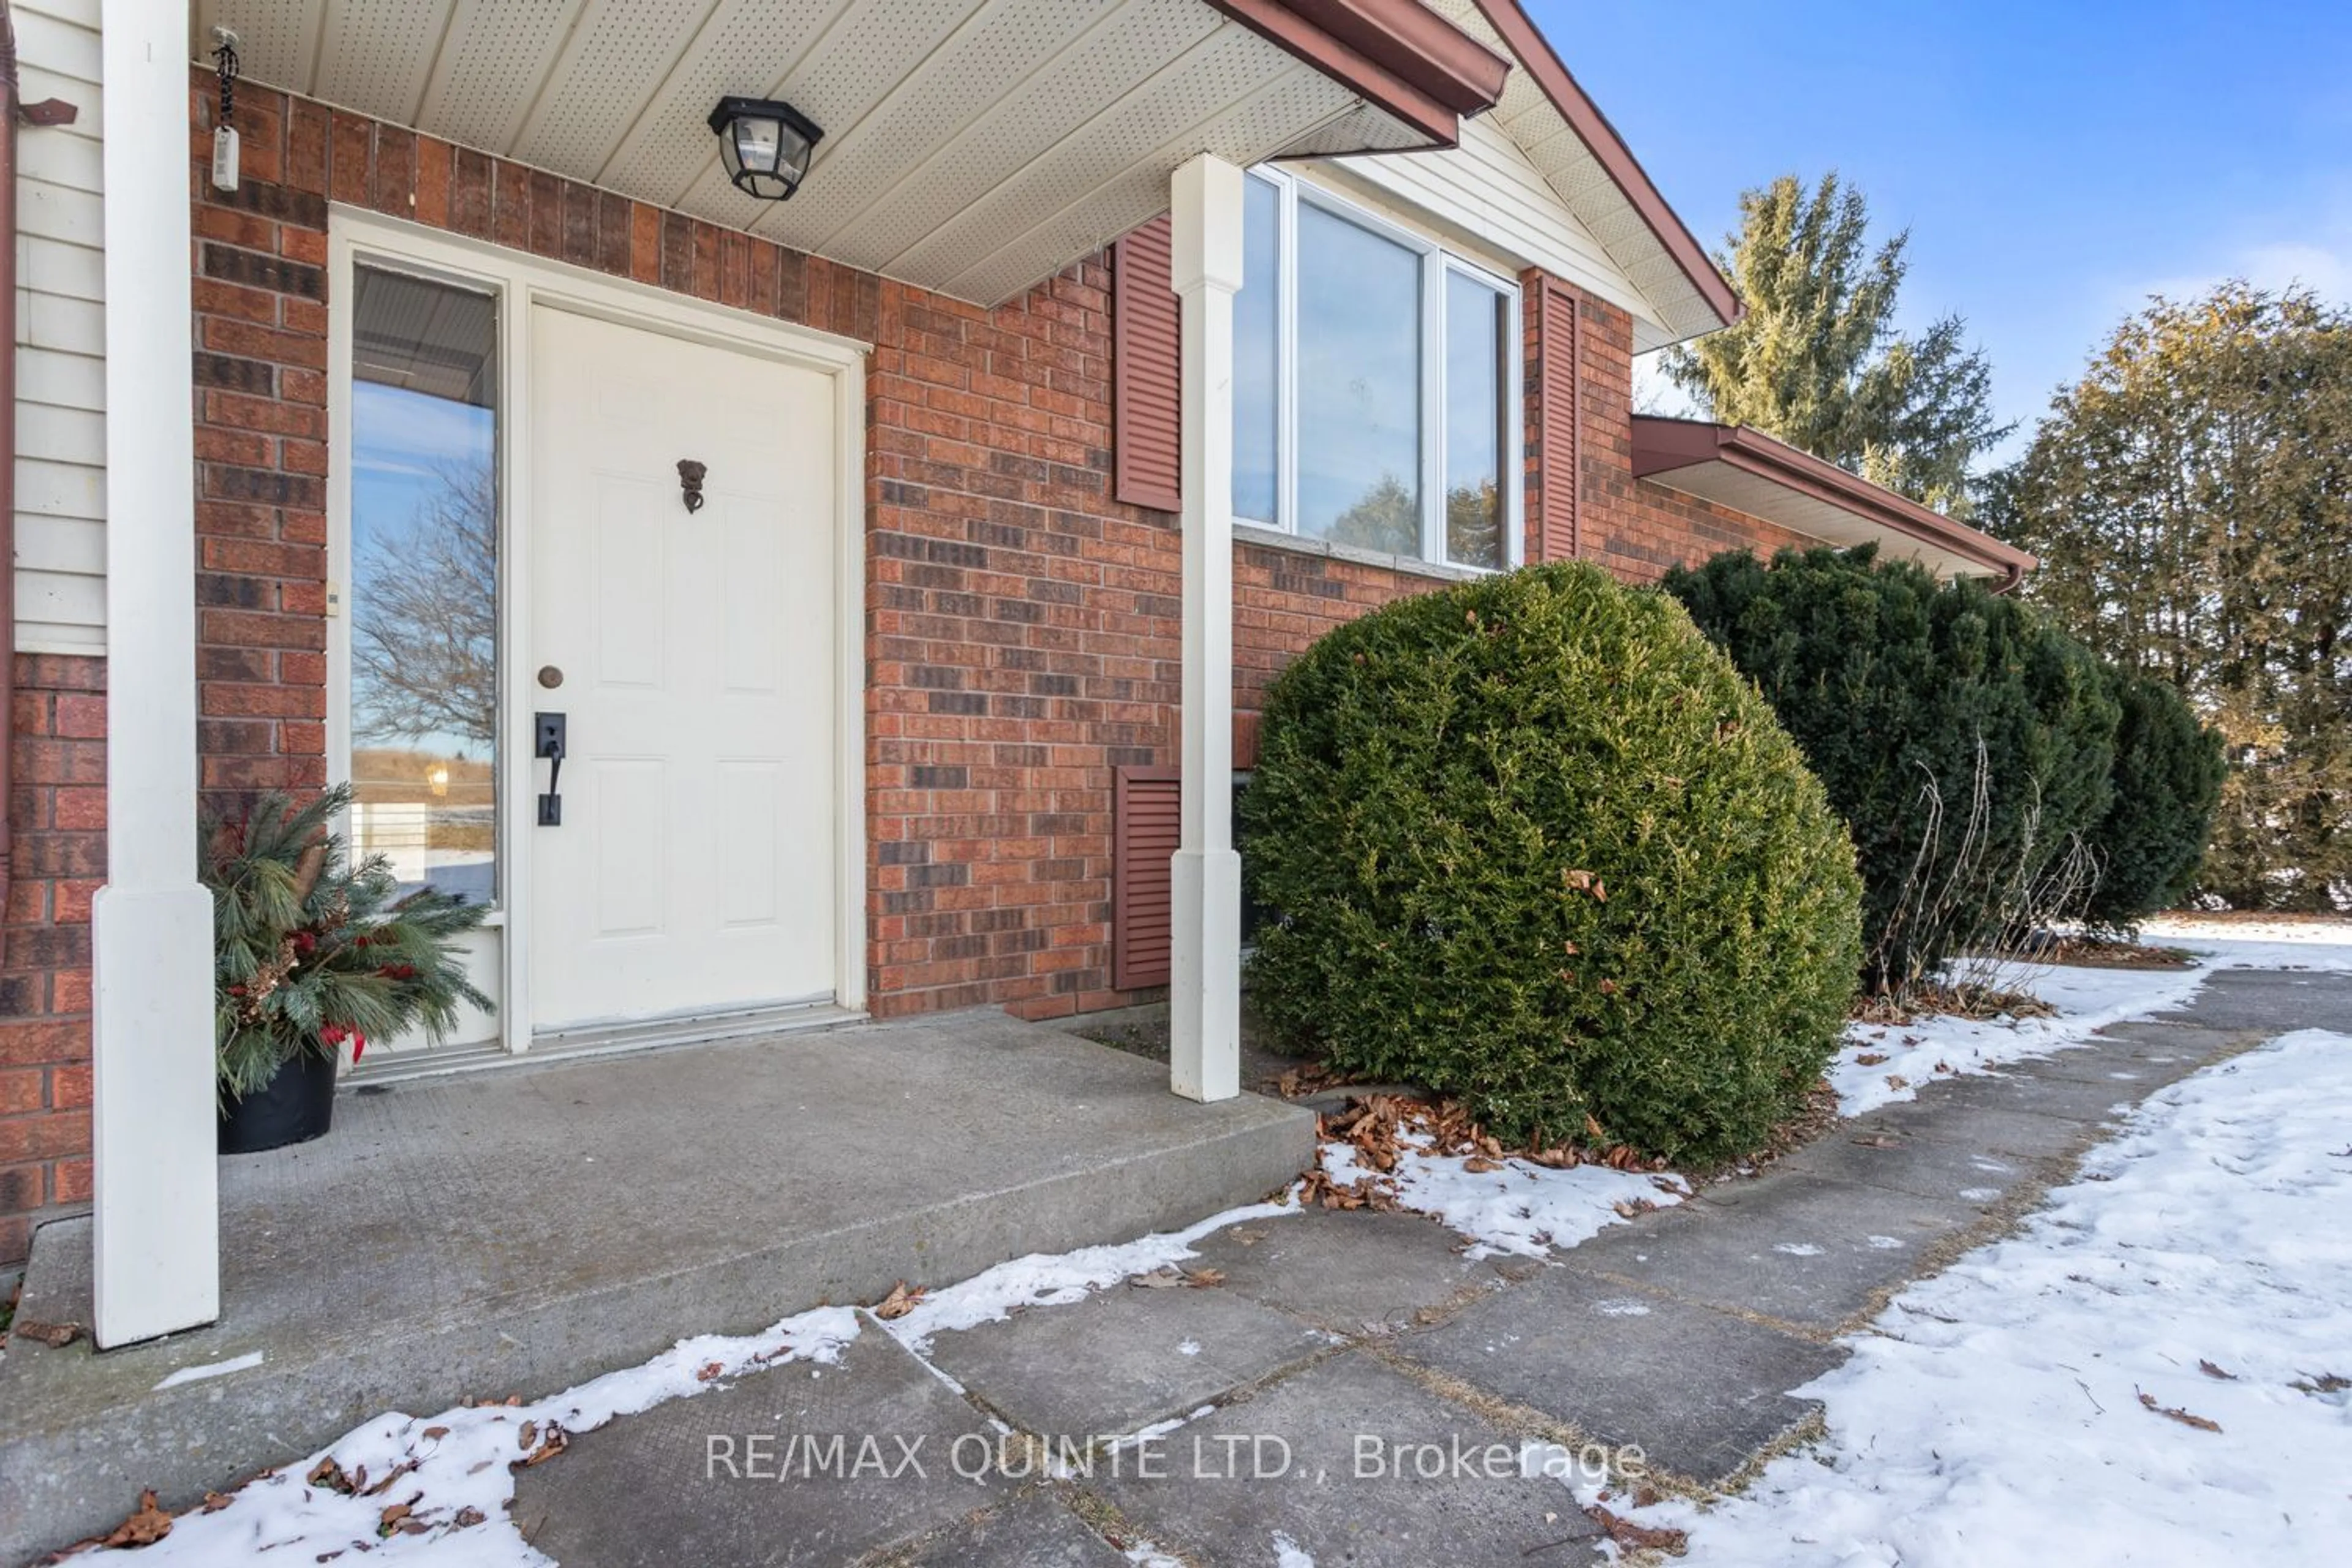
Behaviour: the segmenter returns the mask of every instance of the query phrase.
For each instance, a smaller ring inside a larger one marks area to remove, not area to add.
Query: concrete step
[[[1258,1199],[1290,1182],[1313,1157],[1312,1113],[1254,1096],[1204,1107],[1173,1098],[1162,1067],[1052,1028],[979,1012],[399,1085],[339,1100],[335,1131],[315,1144],[222,1162],[223,1317],[214,1327],[96,1354],[85,1338],[58,1349],[18,1339],[0,1361],[0,1563],[12,1563],[119,1522],[148,1486],[179,1507],[264,1467],[294,1462],[381,1410],[427,1413],[472,1397],[551,1392],[646,1359],[690,1333],[751,1333],[808,1306],[878,1299],[898,1280],[946,1284],[1016,1256],[1129,1239]],[[20,1315],[31,1322],[89,1322],[89,1221],[47,1226],[37,1235]],[[259,1360],[164,1388],[173,1373]]]

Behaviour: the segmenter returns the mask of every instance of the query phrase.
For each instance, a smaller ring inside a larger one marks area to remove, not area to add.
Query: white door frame
[[[352,270],[356,259],[491,293],[499,301],[499,901],[490,921],[501,927],[499,1039],[508,1053],[526,1052],[532,1037],[530,911],[534,821],[521,806],[539,793],[528,742],[535,700],[524,652],[530,646],[530,386],[532,322],[541,305],[773,360],[828,374],[834,384],[836,536],[835,1000],[844,1010],[862,1011],[866,1004],[866,826],[864,657],[864,499],[865,343],[337,204],[330,216],[328,763],[331,780],[349,776],[350,623],[341,605],[349,577],[352,477],[351,386]]]

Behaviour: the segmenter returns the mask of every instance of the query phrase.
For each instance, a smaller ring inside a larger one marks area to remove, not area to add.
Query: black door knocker
[[[705,463],[690,459],[680,459],[677,465],[685,505],[690,514],[698,511],[704,503],[702,487],[707,470]]]

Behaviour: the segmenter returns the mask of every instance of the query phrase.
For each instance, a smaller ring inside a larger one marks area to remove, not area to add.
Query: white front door
[[[565,716],[560,825],[530,826],[530,1021],[537,1031],[832,998],[836,980],[836,518],[834,381],[825,373],[538,304],[530,322],[530,599],[523,677],[534,709]],[[679,462],[703,464],[699,510],[687,507]],[[536,799],[514,803],[522,824],[540,820]],[[546,790],[551,764],[533,763],[534,789]]]

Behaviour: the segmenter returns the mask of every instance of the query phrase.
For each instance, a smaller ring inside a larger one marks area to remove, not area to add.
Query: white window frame
[[[1450,560],[1445,552],[1446,407],[1445,282],[1455,273],[1498,293],[1506,310],[1500,365],[1503,427],[1498,475],[1507,570],[1523,564],[1525,533],[1522,296],[1517,281],[1444,248],[1440,243],[1285,170],[1259,165],[1246,174],[1273,186],[1277,195],[1275,466],[1276,517],[1270,521],[1236,516],[1236,521],[1297,535],[1297,484],[1298,206],[1306,203],[1416,254],[1420,260],[1422,372],[1420,480],[1423,562],[1462,571],[1490,572],[1497,568]]]

